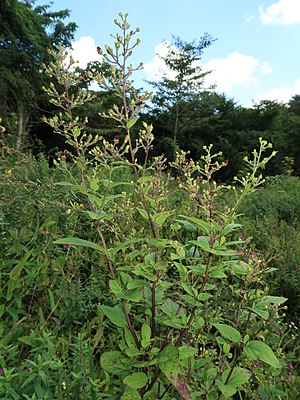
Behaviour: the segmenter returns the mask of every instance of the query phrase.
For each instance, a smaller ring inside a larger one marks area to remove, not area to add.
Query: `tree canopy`
[[[20,149],[24,140],[30,119],[42,102],[42,86],[48,78],[43,72],[41,66],[42,62],[49,60],[48,48],[55,44],[61,43],[65,46],[70,46],[76,27],[75,23],[64,24],[64,20],[70,15],[69,9],[56,12],[49,12],[50,5],[36,6],[34,1],[28,0],[23,1],[13,0],[1,0],[0,5],[0,70],[1,78],[0,91],[1,97],[5,100],[2,104],[0,112],[4,117],[12,119],[15,114],[16,130],[15,146]]]

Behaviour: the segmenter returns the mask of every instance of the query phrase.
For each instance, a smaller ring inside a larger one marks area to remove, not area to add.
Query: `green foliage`
[[[272,281],[269,283],[273,292],[288,298],[288,319],[298,325],[299,321],[300,272],[299,267],[300,255],[299,251],[300,247],[299,237],[300,215],[299,211],[300,209],[300,185],[299,178],[283,176],[285,177],[275,177],[267,180],[265,185],[246,200],[242,208],[243,215],[243,223],[248,234],[253,237],[253,244],[259,251],[264,252],[265,256],[269,261],[270,267],[276,269],[272,277]]]
[[[61,47],[50,53],[55,61],[46,66],[46,73],[57,78],[45,90],[61,112],[44,120],[74,148],[74,154],[67,163],[64,155],[56,160],[51,173],[43,158],[37,164],[29,160],[22,164],[8,158],[2,170],[5,206],[3,232],[0,310],[2,314],[0,348],[0,394],[3,398],[112,399],[178,399],[259,398],[293,397],[297,390],[297,376],[292,372],[293,352],[284,347],[283,338],[289,336],[281,314],[287,298],[269,295],[265,282],[266,260],[253,252],[249,243],[239,236],[241,226],[237,220],[241,202],[263,182],[260,171],[274,155],[268,142],[260,139],[260,147],[245,159],[247,172],[236,180],[236,187],[217,184],[213,178],[227,163],[220,153],[213,154],[212,146],[205,146],[199,163],[188,158],[186,152],[180,152],[172,164],[176,179],[166,172],[167,166],[162,156],[148,162],[153,141],[152,126],[138,119],[147,97],[134,91],[132,77],[135,68],[129,62],[132,50],[140,41],[134,37],[139,30],[131,30],[126,15],[120,14],[116,24],[120,32],[114,35],[114,47],[106,46],[103,56],[111,66],[111,76],[101,74],[96,78],[102,86],[119,96],[121,101],[101,116],[114,119],[121,129],[121,135],[111,141],[86,133],[86,122],[74,113],[77,107],[93,98],[86,91],[73,92],[72,87],[80,78],[76,70],[68,71],[68,53]],[[18,208],[10,215],[15,206],[9,199],[12,178],[18,195],[22,189],[30,191],[25,214],[21,206],[23,196],[16,195]],[[138,163],[138,152],[144,152],[143,163]],[[229,203],[224,198],[224,193],[231,194]],[[12,222],[14,230],[8,229],[7,221]],[[39,188],[39,173],[44,174]]]
[[[43,101],[41,86],[49,80],[46,75],[41,73],[41,63],[49,61],[47,50],[53,43],[57,44],[62,43],[66,46],[70,45],[77,24],[72,23],[64,24],[64,20],[70,15],[68,10],[53,12],[48,11],[49,5],[35,6],[34,1],[3,0],[1,4],[0,45],[0,73],[2,77],[0,87],[0,92],[2,100],[0,112],[2,116],[9,120],[12,113],[16,113],[17,117],[16,125],[13,130],[15,147],[19,150],[24,143],[31,116],[36,116],[38,107],[42,107]]]

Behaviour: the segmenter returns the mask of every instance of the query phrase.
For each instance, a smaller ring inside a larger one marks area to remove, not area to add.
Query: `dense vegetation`
[[[7,399],[209,399],[296,399],[299,391],[299,340],[296,330],[299,324],[300,266],[299,234],[300,186],[297,161],[299,134],[299,97],[293,98],[288,105],[265,101],[252,109],[239,108],[224,96],[200,90],[204,76],[201,70],[191,70],[193,63],[214,40],[206,35],[197,43],[187,43],[175,38],[181,56],[174,61],[171,48],[166,60],[169,67],[182,72],[172,82],[164,76],[150,110],[145,105],[150,96],[133,88],[132,75],[135,69],[129,62],[130,52],[140,43],[125,16],[120,14],[113,45],[97,51],[103,55],[103,65],[90,65],[86,71],[75,69],[62,45],[49,47],[42,58],[43,70],[37,68],[44,86],[44,94],[35,97],[37,110],[43,103],[43,121],[39,128],[60,134],[62,147],[53,151],[51,167],[47,156],[33,139],[33,130],[27,130],[27,143],[14,122],[14,114],[19,115],[7,92],[2,112],[4,128],[1,135],[0,232],[0,317],[0,397]],[[23,7],[33,19],[45,14],[47,8],[32,9],[32,3],[14,2],[14,7]],[[101,91],[97,96],[86,89],[91,79],[97,79]],[[11,47],[10,32],[1,44],[1,51],[9,61],[5,47]],[[191,73],[195,74],[195,86],[186,87],[185,80]],[[21,142],[40,153],[21,151]],[[65,37],[67,45],[73,31],[73,24]],[[51,106],[45,106],[45,94],[51,98]],[[264,181],[260,169],[271,176]],[[30,122],[39,121],[33,114]],[[162,101],[165,95],[173,101]],[[64,18],[66,12],[55,17]]]

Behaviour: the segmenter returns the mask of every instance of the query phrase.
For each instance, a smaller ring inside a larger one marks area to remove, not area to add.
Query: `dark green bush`
[[[274,273],[271,280],[268,282],[272,291],[278,294],[288,298],[287,306],[288,304],[287,316],[289,321],[293,321],[299,325],[300,321],[300,211],[300,179],[296,177],[286,176],[282,176],[267,179],[265,185],[259,189],[245,200],[240,211],[243,213],[242,220],[246,231],[252,238],[253,246],[263,253],[266,258],[269,259],[269,265],[277,269]]]

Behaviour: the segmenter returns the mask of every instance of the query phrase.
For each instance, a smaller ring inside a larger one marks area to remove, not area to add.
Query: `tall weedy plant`
[[[263,278],[270,271],[263,258],[253,252],[240,232],[241,226],[235,222],[239,206],[245,196],[252,192],[263,181],[259,171],[275,153],[264,155],[272,146],[261,138],[259,150],[254,150],[251,158],[246,158],[247,172],[239,181],[239,189],[217,185],[213,178],[215,173],[226,166],[227,161],[220,161],[221,154],[212,154],[212,146],[204,148],[204,155],[198,163],[188,159],[187,154],[181,152],[171,167],[178,170],[176,179],[171,177],[162,158],[149,159],[153,139],[152,126],[140,121],[140,113],[149,95],[143,95],[134,89],[132,75],[141,65],[136,68],[128,62],[133,50],[139,43],[139,39],[134,39],[139,29],[131,30],[126,14],[120,14],[115,23],[120,30],[113,36],[113,45],[97,50],[112,68],[110,78],[101,75],[95,77],[101,88],[112,91],[121,101],[100,116],[115,119],[124,134],[116,135],[112,143],[98,136],[86,135],[85,122],[74,116],[76,107],[91,99],[92,95],[76,89],[79,78],[72,69],[73,61],[62,48],[52,54],[56,61],[45,68],[54,77],[58,85],[53,82],[47,90],[52,102],[62,109],[60,113],[47,121],[57,132],[61,133],[74,148],[74,161],[81,172],[81,182],[76,182],[74,178],[60,184],[68,186],[85,199],[85,213],[96,236],[92,242],[89,238],[68,237],[57,240],[57,244],[89,247],[98,253],[101,265],[106,264],[107,288],[111,295],[109,304],[99,304],[99,310],[106,318],[105,329],[108,336],[106,349],[94,350],[94,357],[100,356],[100,381],[98,398],[127,399],[225,399],[238,395],[242,398],[272,398],[286,391],[285,383],[280,377],[284,369],[284,357],[280,345],[280,318],[279,309],[285,298],[269,296]],[[233,204],[224,204],[223,193],[232,189],[235,193]],[[137,153],[144,151],[143,164],[138,162]],[[64,163],[67,173],[70,166]]]

